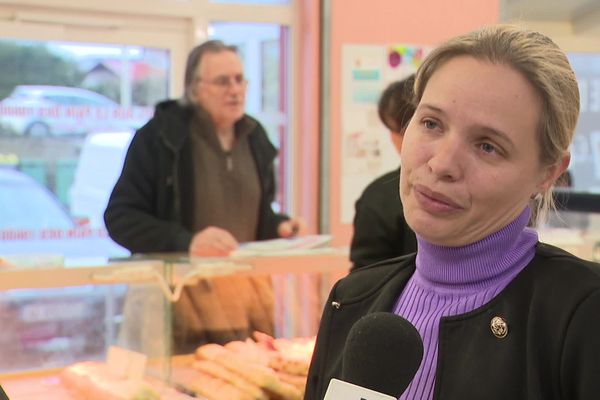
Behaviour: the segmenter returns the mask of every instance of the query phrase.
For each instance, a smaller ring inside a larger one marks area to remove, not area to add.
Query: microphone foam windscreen
[[[351,328],[345,343],[342,365],[342,379],[347,382],[398,398],[404,391],[413,378],[421,362],[423,355],[423,345],[420,335],[414,326],[407,320],[392,313],[384,312],[378,312],[363,316]]]

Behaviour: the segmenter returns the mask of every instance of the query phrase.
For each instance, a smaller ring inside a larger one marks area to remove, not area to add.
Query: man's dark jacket
[[[190,126],[195,111],[192,107],[171,99],[157,105],[154,117],[134,135],[126,156],[122,172],[112,192],[104,216],[107,229],[111,238],[134,253],[154,252],[187,251],[193,235],[192,226],[195,201],[194,196],[194,173]],[[236,131],[244,124],[254,126],[247,137],[256,165],[261,187],[260,212],[256,236],[257,240],[277,238],[277,226],[288,217],[273,213],[271,206],[275,193],[275,183],[273,163],[277,153],[259,122],[246,115],[235,126]]]
[[[441,319],[439,331],[439,350],[434,395],[435,400],[593,400],[600,399],[600,272],[598,264],[581,260],[555,247],[538,243],[534,259],[502,292],[488,303],[468,313]],[[309,373],[305,398],[309,400],[323,399],[329,380],[334,377],[340,378],[343,348],[348,331],[361,316],[377,311],[392,311],[398,296],[415,270],[414,257],[410,255],[355,270],[335,285],[326,304]],[[496,315],[504,318],[508,325],[508,335],[500,340],[491,333],[490,322]],[[402,355],[398,355],[397,363],[403,363]]]

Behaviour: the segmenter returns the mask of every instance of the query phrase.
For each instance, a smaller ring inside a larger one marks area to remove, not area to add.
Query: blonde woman
[[[379,311],[390,311],[412,322],[423,340],[424,356],[417,373],[399,399],[512,399],[559,399],[568,400],[597,399],[600,392],[600,270],[597,264],[582,260],[562,250],[539,242],[535,229],[528,228],[551,204],[552,185],[570,163],[568,150],[578,117],[579,97],[575,76],[564,53],[547,36],[513,27],[495,26],[454,38],[433,51],[417,72],[415,87],[416,111],[404,134],[400,191],[406,220],[417,236],[418,253],[357,270],[336,284],[323,315],[308,381],[305,399],[322,399],[331,377],[340,377],[344,341],[352,324],[363,315]]]

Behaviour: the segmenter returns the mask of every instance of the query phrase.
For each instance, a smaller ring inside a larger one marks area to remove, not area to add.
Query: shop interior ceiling
[[[592,30],[600,34],[600,0],[501,0],[501,17],[503,21],[535,20],[540,21],[570,22],[574,32],[588,32]]]

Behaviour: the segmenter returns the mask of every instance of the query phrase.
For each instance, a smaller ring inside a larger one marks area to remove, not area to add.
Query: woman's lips
[[[431,190],[425,186],[417,185],[413,187],[416,198],[420,205],[427,211],[434,213],[450,213],[462,209],[462,207],[443,194]]]

